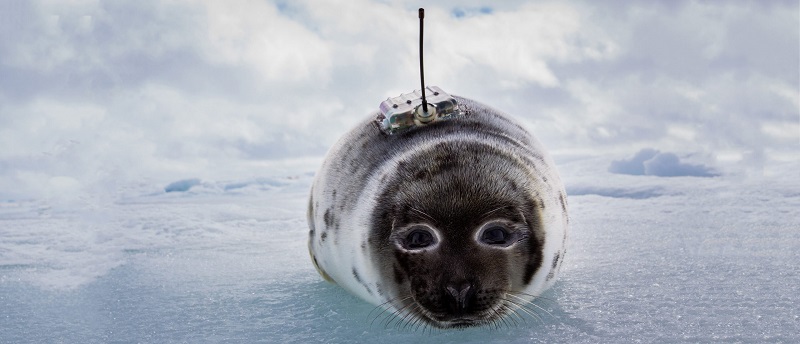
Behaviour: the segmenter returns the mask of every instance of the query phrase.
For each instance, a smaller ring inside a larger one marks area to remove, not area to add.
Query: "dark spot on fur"
[[[543,199],[542,199],[540,195],[536,195],[535,198],[535,202],[536,206],[540,209],[544,209],[545,207],[545,203]]]
[[[557,266],[559,262],[560,256],[560,252],[556,252],[552,266],[552,267],[554,270]]]
[[[558,265],[560,257],[560,252],[557,252],[554,257],[551,269],[548,274],[546,278],[546,280],[551,280],[555,275],[556,269]]]
[[[567,213],[567,208],[566,201],[564,195],[564,193],[559,193],[559,199],[562,209],[564,213]]]
[[[352,270],[352,274],[356,281],[362,284],[363,284],[363,282],[360,276],[355,267],[353,267]]]
[[[535,153],[530,155],[533,159],[539,162],[540,163],[536,165],[547,165],[545,160],[543,156],[541,154],[537,154]]]
[[[334,223],[334,217],[331,211],[331,209],[327,209],[324,214],[324,221],[327,227],[329,228],[333,227]]]
[[[327,236],[327,232],[323,232],[321,233],[321,237],[320,237],[322,242],[324,242],[326,240]]]
[[[512,191],[517,192],[519,192],[519,188],[517,184],[514,180],[509,179],[509,183],[511,187]]]
[[[360,284],[366,289],[369,294],[373,294],[373,292],[368,284],[364,282],[355,267],[353,267],[352,270],[352,274],[356,281]]]

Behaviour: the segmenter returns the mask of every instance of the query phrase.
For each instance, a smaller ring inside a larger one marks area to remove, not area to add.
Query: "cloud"
[[[51,180],[60,185],[70,177],[86,192],[115,178],[126,181],[152,177],[160,182],[196,177],[204,180],[253,174],[252,165],[268,160],[321,156],[340,135],[375,109],[382,100],[418,88],[416,5],[392,1],[303,1],[165,2],[117,1],[3,1],[0,7],[0,187],[17,195],[40,195]],[[780,156],[793,158],[800,147],[800,104],[798,6],[795,2],[611,2],[531,3],[524,1],[501,2],[488,7],[477,1],[448,1],[426,6],[426,80],[452,93],[481,101],[521,119],[550,150],[616,154],[634,147],[658,147],[670,152],[700,152],[755,164]]]
[[[503,91],[514,90],[532,84],[547,88],[558,87],[562,81],[552,68],[552,64],[606,59],[616,55],[614,43],[601,34],[586,32],[583,22],[586,17],[579,7],[553,4],[527,4],[513,9],[497,9],[481,15],[459,16],[433,21],[430,39],[431,43],[430,58],[433,69],[443,68],[438,77],[475,81],[474,75],[484,78],[490,87]],[[484,74],[482,70],[491,71],[491,75]]]
[[[233,65],[248,65],[259,71],[267,81],[275,80],[284,83],[309,82],[328,83],[331,64],[331,55],[330,46],[317,35],[301,24],[283,16],[275,5],[267,2],[251,0],[230,2],[203,2],[208,18],[207,43],[202,46],[205,55],[212,61]]]

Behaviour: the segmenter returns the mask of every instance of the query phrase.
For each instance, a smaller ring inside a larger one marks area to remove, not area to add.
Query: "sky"
[[[166,183],[183,178],[234,179],[281,174],[281,165],[306,164],[313,170],[329,147],[349,128],[373,112],[384,99],[418,89],[418,1],[22,1],[11,0],[0,3],[0,200],[47,199],[66,202],[97,195],[98,191],[138,183]],[[768,174],[765,163],[800,160],[800,12],[797,1],[525,2],[443,1],[426,5],[425,40],[426,81],[450,93],[471,98],[507,112],[524,123],[555,156],[594,155],[627,160],[642,152],[656,151],[685,160],[745,174]]]

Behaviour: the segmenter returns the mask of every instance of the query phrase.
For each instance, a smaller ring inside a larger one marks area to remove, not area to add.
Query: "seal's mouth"
[[[440,327],[445,328],[464,328],[480,326],[487,322],[484,320],[466,319],[460,318],[449,321],[440,323]]]
[[[420,320],[411,320],[412,323],[420,321],[441,329],[462,329],[472,327],[479,327],[494,323],[504,316],[507,312],[499,305],[495,305],[487,309],[479,310],[475,310],[466,313],[462,311],[455,312],[441,311],[433,311],[413,299],[411,301],[413,306],[406,305],[401,307],[407,309],[410,316]]]
[[[476,327],[485,325],[493,321],[492,316],[488,314],[480,315],[455,317],[449,314],[445,314],[434,316],[428,314],[421,315],[428,320],[428,322],[437,327],[445,329],[452,328],[456,329],[461,328]]]

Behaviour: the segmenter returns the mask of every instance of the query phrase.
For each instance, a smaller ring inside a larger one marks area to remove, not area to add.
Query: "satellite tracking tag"
[[[445,120],[465,115],[459,109],[456,100],[437,86],[425,87],[426,103],[423,102],[422,92],[418,90],[388,99],[380,104],[381,115],[377,117],[382,130],[389,134],[394,134],[415,127],[422,126],[437,121]],[[428,111],[425,111],[423,104],[426,104]]]
[[[456,100],[451,96],[436,86],[425,87],[422,50],[423,46],[423,25],[424,11],[421,7],[419,11],[420,27],[420,69],[421,89],[392,98],[388,99],[380,104],[381,114],[375,119],[379,126],[384,132],[391,135],[435,122],[464,116],[464,112],[461,111]]]

